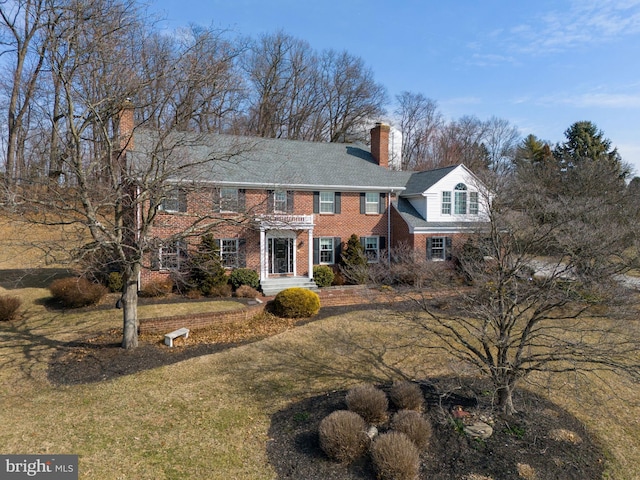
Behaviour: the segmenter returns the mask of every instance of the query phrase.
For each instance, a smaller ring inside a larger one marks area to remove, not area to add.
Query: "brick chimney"
[[[377,164],[386,168],[389,168],[389,138],[390,126],[379,122],[370,130],[371,138],[371,153]]]
[[[118,132],[120,147],[122,151],[133,148],[134,113],[134,104],[128,98],[122,105],[119,114],[119,119]]]

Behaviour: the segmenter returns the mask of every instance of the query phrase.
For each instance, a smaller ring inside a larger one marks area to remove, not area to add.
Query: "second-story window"
[[[223,212],[238,212],[238,189],[234,188],[224,187],[221,188],[219,193],[220,211]]]
[[[274,213],[287,213],[287,192],[283,190],[278,190],[273,192],[273,205]]]
[[[380,193],[375,193],[367,192],[365,195],[365,213],[370,214],[378,214],[380,210]]]
[[[323,213],[327,214],[335,212],[335,196],[334,192],[320,192],[319,197],[319,204],[320,206],[319,213]]]
[[[169,190],[161,201],[159,206],[159,210],[169,213],[180,212],[187,212],[187,200],[185,191],[177,187],[176,187]]]
[[[450,215],[451,213],[451,192],[449,191],[443,191],[442,194],[442,204],[441,213],[444,215]]]
[[[467,214],[467,186],[462,183],[458,183],[455,188],[455,196],[454,213],[458,215],[462,215]]]

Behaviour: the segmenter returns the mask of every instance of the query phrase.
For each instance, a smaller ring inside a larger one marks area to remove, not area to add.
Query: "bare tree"
[[[420,165],[428,165],[433,153],[433,149],[435,138],[443,124],[442,114],[438,110],[436,102],[421,95],[405,91],[396,97],[397,106],[395,113],[399,120],[399,127],[402,133],[402,149],[401,170],[411,170]]]
[[[409,316],[432,341],[428,342],[431,347],[474,367],[493,383],[500,408],[507,414],[514,414],[513,393],[515,386],[535,372],[559,373],[566,372],[624,375],[635,381],[640,380],[640,360],[637,354],[640,343],[640,328],[631,308],[636,296],[627,291],[621,283],[621,275],[638,264],[637,234],[632,209],[621,208],[625,200],[623,195],[584,190],[579,198],[575,193],[559,196],[554,188],[548,193],[537,168],[525,168],[513,177],[495,177],[486,227],[456,249],[457,267],[468,283],[468,287],[456,299],[455,308],[444,311],[428,299],[416,300],[417,308]],[[584,179],[596,184],[617,182],[609,173],[584,168]]]
[[[518,129],[512,125],[507,120],[498,118],[494,116],[485,122],[485,127],[484,144],[487,150],[490,167],[493,171],[502,173],[508,171],[513,164],[518,144],[521,140],[521,136]]]

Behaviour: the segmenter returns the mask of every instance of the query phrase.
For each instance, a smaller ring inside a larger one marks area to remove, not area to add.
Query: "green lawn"
[[[47,311],[42,305],[49,291],[35,288],[1,291],[24,298],[24,320],[1,325],[0,364],[0,443],[3,453],[64,453],[80,455],[80,479],[275,479],[266,455],[270,415],[298,399],[368,381],[384,381],[400,377],[417,378],[447,374],[460,368],[440,356],[432,356],[417,344],[407,347],[404,340],[416,333],[409,327],[391,319],[383,310],[329,318],[304,325],[259,342],[97,384],[53,387],[46,378],[47,364],[58,343],[122,325],[118,310],[112,310],[67,314]],[[612,455],[608,464],[609,479],[640,479],[640,407],[628,399],[638,398],[638,385],[614,384],[617,398],[601,386],[609,379],[583,379],[578,384],[570,377],[537,378],[538,384],[552,399],[585,422]],[[169,315],[168,308],[185,308],[164,305],[161,312]],[[159,313],[141,307],[142,315]]]

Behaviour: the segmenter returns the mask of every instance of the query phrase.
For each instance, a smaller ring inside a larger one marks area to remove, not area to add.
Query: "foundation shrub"
[[[333,460],[343,463],[350,463],[364,454],[369,446],[370,441],[366,432],[367,426],[363,418],[354,412],[343,410],[338,410],[333,412],[321,421],[319,427],[319,438],[320,446],[327,456]]]
[[[389,397],[398,410],[402,409],[419,411],[423,408],[424,402],[424,398],[420,387],[415,383],[407,381],[399,381],[394,382],[389,392]]]
[[[419,451],[423,451],[427,448],[432,437],[432,431],[431,424],[418,412],[414,410],[399,410],[393,417],[391,423],[391,429],[402,433],[406,434],[415,445]]]
[[[260,292],[254,288],[248,285],[241,285],[235,290],[234,295],[241,298],[256,298],[261,296]]]
[[[18,297],[6,295],[0,297],[0,321],[8,321],[13,320],[16,316],[19,309],[22,303],[21,299]]]
[[[50,284],[49,289],[53,298],[67,308],[78,308],[97,304],[107,293],[107,288],[102,285],[91,282],[85,278],[81,277],[68,277],[55,280]]]
[[[371,447],[371,457],[379,480],[413,480],[417,479],[420,468],[420,461],[418,449],[405,433],[394,431],[382,434],[375,439]]]
[[[153,298],[162,297],[170,295],[173,291],[174,285],[174,281],[170,278],[165,278],[151,281],[145,284],[140,291],[139,294],[142,297],[149,298]]]
[[[260,281],[259,274],[254,270],[246,268],[237,268],[231,272],[229,280],[235,290],[243,286],[248,286],[254,289],[258,289],[260,285]]]
[[[313,278],[315,282],[318,287],[327,287],[332,285],[335,276],[333,270],[329,266],[323,265],[317,265],[313,267]]]
[[[369,384],[359,386],[355,387],[349,390],[345,398],[348,409],[362,416],[368,423],[376,425],[383,423],[388,419],[388,400],[386,394],[381,390]]]
[[[112,292],[121,292],[123,289],[124,283],[122,275],[120,272],[112,272],[108,274],[107,285],[108,289]]]
[[[208,296],[213,297],[231,297],[233,292],[231,284],[224,284],[220,285],[212,286],[209,290]]]
[[[273,313],[278,316],[288,318],[303,318],[310,317],[318,313],[320,306],[320,301],[319,296],[314,292],[303,288],[295,287],[283,290],[278,293],[274,299],[272,307]]]

